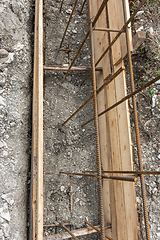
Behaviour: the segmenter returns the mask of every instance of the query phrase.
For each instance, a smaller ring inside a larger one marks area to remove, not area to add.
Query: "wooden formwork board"
[[[43,0],[36,0],[35,5],[35,33],[34,40],[35,38],[34,45],[34,66],[33,89],[33,95],[32,118],[32,150],[31,169],[32,167],[31,174],[31,184],[30,203],[31,207],[30,208],[30,229],[29,240],[42,240],[43,238]]]
[[[127,102],[125,102],[120,105],[99,118],[100,143],[101,147],[101,157],[103,168],[103,170],[133,170],[133,165],[130,126],[128,106]],[[110,236],[114,239],[130,239],[134,240],[138,239],[137,217],[137,213],[135,197],[135,188],[134,183],[118,181],[105,181],[103,184],[103,199],[105,219],[106,224],[111,223],[111,230],[106,230],[106,234]],[[112,51],[107,53],[98,66],[103,68],[103,73],[96,73],[97,81],[97,89],[103,84],[103,80],[111,73],[111,65],[112,63],[112,74],[114,72],[124,65],[123,59],[127,52],[125,33],[123,33],[113,46]],[[106,87],[98,96],[98,109],[99,113],[119,100],[126,95],[126,83],[125,74],[123,71],[119,76]],[[122,0],[109,0],[106,8],[101,15],[95,27],[118,29],[121,29],[124,24],[123,7]],[[97,61],[109,44],[108,32],[94,32],[95,63]],[[100,0],[92,0],[92,15],[95,16],[102,1]],[[117,33],[109,33],[111,42]],[[128,9],[128,19],[129,17],[129,7]],[[126,0],[126,4],[128,4],[128,0]]]

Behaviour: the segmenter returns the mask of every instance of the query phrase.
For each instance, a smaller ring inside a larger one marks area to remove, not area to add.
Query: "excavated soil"
[[[31,143],[31,111],[33,64],[32,60],[33,50],[33,28],[34,2],[21,0],[0,0],[0,7],[0,134],[1,138],[0,143],[0,239],[15,240],[27,239],[28,231],[28,205],[29,188]],[[61,82],[65,73],[47,71],[44,78],[44,224],[53,224],[56,220],[72,223],[72,229],[85,227],[84,219],[95,225],[99,225],[98,196],[97,180],[96,179],[73,176],[59,175],[59,171],[67,171],[80,172],[84,170],[96,170],[95,138],[93,122],[82,129],[80,124],[93,117],[93,106],[91,102],[85,108],[63,127],[61,125],[92,93],[92,84],[90,79],[80,88],[80,83],[86,73],[70,73],[62,85]],[[160,6],[158,0],[148,0],[146,5],[138,13],[132,28],[134,33],[139,30],[144,30],[146,34],[146,40],[133,54],[134,75],[137,88],[160,73],[159,65],[160,57]],[[160,82],[147,89],[137,95],[137,102],[141,141],[144,166],[144,170],[159,170],[160,152],[160,111]],[[45,65],[63,65],[67,66],[70,62],[67,52],[59,51],[59,45],[73,6],[73,1],[65,0],[62,11],[59,15],[60,1],[45,0],[44,27]],[[160,178],[156,176],[145,177],[151,235],[153,240],[160,239],[160,194]],[[87,9],[86,6],[81,17],[78,14],[82,4],[78,2],[75,12],[63,44],[63,48],[68,48],[69,43],[72,49],[78,49],[88,29]],[[137,203],[140,228],[140,239],[145,239],[144,226],[142,211],[142,200],[140,196],[140,186],[139,181],[136,188],[137,194]],[[77,60],[75,65],[90,66],[90,58],[89,39],[85,45]],[[136,170],[138,165],[136,154],[132,100],[129,104],[130,108],[132,132],[132,140],[134,144],[134,161]],[[54,234],[54,227],[44,227],[44,235]],[[138,2],[134,1],[135,5],[130,8],[132,12]],[[97,238],[96,233],[89,238]],[[71,199],[71,183],[73,187]],[[71,53],[72,60],[75,53]],[[70,204],[72,198],[72,209]],[[128,91],[131,89],[128,84]]]

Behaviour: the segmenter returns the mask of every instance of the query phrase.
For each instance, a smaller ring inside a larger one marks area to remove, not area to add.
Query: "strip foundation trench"
[[[35,7],[34,63],[33,93],[32,130],[32,151],[31,174],[30,215],[30,225],[29,240],[56,239],[57,234],[46,237],[43,236],[43,136],[43,76],[48,70],[53,71],[60,71],[67,72],[61,82],[63,84],[70,71],[78,72],[82,71],[87,73],[81,84],[85,84],[88,80],[88,76],[92,75],[93,93],[84,104],[83,104],[63,122],[62,127],[66,124],[70,124],[70,120],[84,107],[93,99],[94,114],[94,118],[89,119],[82,127],[94,120],[96,145],[97,167],[97,171],[85,171],[80,173],[60,171],[60,178],[64,174],[74,177],[79,176],[86,178],[96,178],[98,182],[99,210],[99,225],[95,226],[87,221],[84,222],[90,227],[85,229],[72,230],[64,223],[58,220],[58,225],[52,226],[56,228],[61,227],[66,231],[60,236],[63,240],[69,238],[76,239],[80,239],[77,237],[99,232],[100,239],[127,240],[138,240],[139,236],[136,204],[135,185],[139,177],[141,184],[141,194],[143,201],[143,211],[145,226],[146,239],[151,240],[148,215],[145,185],[145,175],[152,174],[158,175],[160,172],[144,171],[141,150],[138,122],[136,100],[136,94],[153,84],[160,79],[160,75],[152,79],[138,89],[135,89],[131,55],[133,49],[132,42],[131,25],[137,12],[141,9],[146,0],[141,0],[134,12],[130,16],[129,4],[128,0],[90,0],[82,2],[80,13],[81,14],[85,5],[88,7],[88,31],[77,52],[69,47],[63,48],[63,42],[72,17],[74,18],[74,11],[77,6],[77,0],[75,0],[72,11],[60,44],[60,50],[71,52],[75,55],[69,67],[65,67],[61,65],[47,66],[43,64],[43,0],[35,0]],[[139,170],[134,172],[133,165],[132,147],[128,101],[132,97],[137,152],[139,163]],[[83,66],[75,67],[74,64],[88,38],[90,38],[91,67]],[[128,57],[129,70],[130,76],[130,87],[131,91],[127,94],[126,78],[125,73],[124,58]],[[61,12],[66,0],[62,0],[59,6]]]

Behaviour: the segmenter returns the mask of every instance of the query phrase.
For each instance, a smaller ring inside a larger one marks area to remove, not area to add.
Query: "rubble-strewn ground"
[[[62,85],[61,82],[65,73],[56,73],[51,71],[46,73],[44,83],[44,173],[53,173],[53,175],[44,175],[44,223],[49,224],[54,223],[56,219],[65,222],[70,222],[74,228],[86,227],[84,221],[86,219],[95,225],[99,225],[98,208],[98,195],[97,180],[90,178],[86,178],[73,176],[71,180],[69,176],[63,175],[59,175],[59,171],[82,172],[83,170],[96,169],[95,141],[94,124],[85,128],[81,128],[81,124],[88,114],[92,114],[93,110],[92,103],[88,104],[85,108],[68,123],[63,128],[61,125],[88,97],[91,93],[92,85],[90,80],[87,85],[80,88],[80,82],[84,77],[86,73],[71,73]],[[63,6],[62,13],[59,15],[60,2],[47,0],[45,3],[45,46],[45,65],[68,65],[68,53],[63,51],[59,51],[59,46],[73,5],[73,1],[67,1]],[[71,44],[72,49],[78,49],[80,44],[88,29],[84,26],[86,19],[86,13],[79,17],[78,13],[82,4],[78,4],[63,44],[63,48],[68,48],[68,43]],[[90,59],[89,44],[86,44],[77,62],[77,65],[90,66]],[[45,236],[54,233],[54,227],[45,227]],[[71,198],[70,185],[72,181],[73,191],[72,212],[70,208]],[[94,234],[91,239],[98,236]],[[51,29],[56,23],[56,28]],[[84,236],[79,239],[86,239]]]
[[[134,33],[141,30],[146,32],[146,40],[132,55],[134,71],[135,84],[137,88],[141,86],[148,81],[152,79],[160,74],[160,2],[155,0],[149,0],[141,10],[137,14],[132,29]],[[144,170],[160,171],[160,80],[158,82],[145,90],[141,93],[137,95],[138,116],[139,118],[140,135],[142,150],[143,162]],[[160,176],[145,176],[147,200],[151,233],[152,239],[160,239]],[[140,191],[139,185],[138,183],[136,188],[137,194],[138,215],[140,224],[140,235],[141,239],[145,239],[144,226],[144,222],[142,212],[142,200],[139,195]],[[134,126],[133,121],[133,109],[132,104],[130,104],[131,114],[131,121],[132,127]],[[138,165],[136,154],[136,148],[134,146],[135,165],[136,169]],[[132,5],[131,12],[136,7],[139,1],[134,1],[136,5]],[[132,138],[135,146],[135,141],[134,130]]]
[[[28,209],[29,177],[31,137],[31,110],[32,88],[32,60],[33,48],[32,44],[33,18],[33,1],[15,0],[0,0],[0,7],[0,133],[1,138],[0,143],[0,240],[20,240],[27,239],[28,221]],[[98,226],[98,212],[97,183],[94,179],[77,177],[71,177],[63,175],[58,176],[59,170],[79,172],[86,169],[96,169],[94,128],[91,124],[82,129],[80,125],[84,122],[85,116],[93,114],[92,104],[90,104],[62,128],[61,124],[91,93],[92,87],[89,79],[81,89],[78,85],[86,74],[70,74],[62,86],[60,82],[65,74],[49,72],[45,75],[44,86],[44,173],[54,173],[54,175],[44,175],[44,224],[53,223],[56,219],[72,223],[76,228],[85,227],[84,220],[86,219]],[[158,0],[148,0],[146,4],[137,15],[133,28],[134,33],[138,30],[144,30],[147,36],[146,40],[137,51],[133,53],[134,72],[136,87],[160,74],[160,5]],[[160,81],[137,96],[137,102],[144,167],[145,170],[159,170],[160,152]],[[59,45],[73,5],[73,1],[65,1],[61,14],[59,15],[60,0],[54,1],[46,0],[45,5],[47,10],[44,15],[45,19],[46,45],[46,64],[68,64],[68,53],[59,51]],[[149,215],[152,238],[154,240],[160,239],[160,194],[160,178],[156,176],[147,176],[146,185]],[[73,50],[78,48],[87,31],[86,9],[80,18],[78,14],[82,3],[78,3],[63,45],[66,49],[70,43]],[[137,196],[138,212],[141,234],[139,239],[145,239],[143,224],[142,210],[139,184],[137,184]],[[88,41],[76,63],[80,65],[90,65],[90,54]],[[70,179],[73,186],[73,198],[72,213],[70,210]],[[45,235],[53,233],[53,228],[45,227]],[[130,100],[131,124],[134,128],[132,116],[132,103]],[[135,166],[137,166],[136,149],[134,149],[135,157]],[[134,130],[132,139],[135,144]],[[75,53],[70,53],[72,58]],[[135,6],[131,6],[133,11]]]
[[[17,240],[27,239],[27,229],[28,225],[27,220],[28,198],[28,179],[30,156],[30,148],[31,114],[32,74],[32,62],[31,55],[32,51],[31,44],[32,27],[31,18],[32,14],[31,1],[0,1],[0,82],[0,164],[0,239]]]

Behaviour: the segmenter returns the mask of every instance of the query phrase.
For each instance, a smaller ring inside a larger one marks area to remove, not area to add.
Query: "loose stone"
[[[0,49],[0,58],[4,58],[8,56],[9,55],[8,51],[7,51],[4,49]]]

